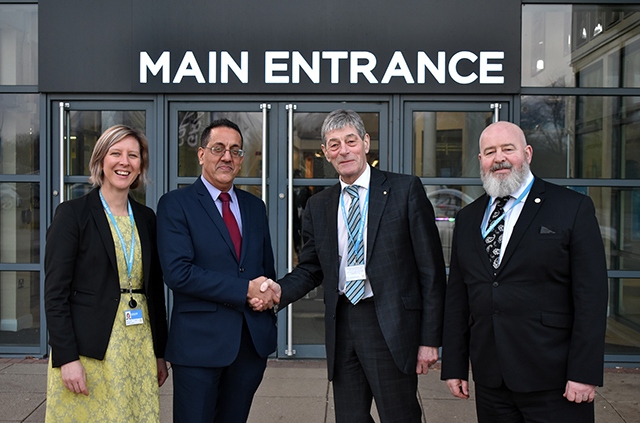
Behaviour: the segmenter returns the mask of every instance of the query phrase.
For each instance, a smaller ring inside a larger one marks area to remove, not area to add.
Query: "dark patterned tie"
[[[364,263],[364,243],[362,239],[356,247],[356,239],[362,216],[360,212],[358,186],[352,185],[344,188],[351,197],[351,203],[348,212],[346,225],[348,229],[348,247],[347,266],[360,265]],[[345,294],[352,304],[356,304],[361,300],[364,295],[364,280],[354,280],[346,282],[345,290]]]
[[[242,239],[238,224],[233,213],[230,208],[230,204],[231,198],[229,193],[220,193],[219,197],[222,202],[222,216],[225,223],[229,232],[231,239],[234,245],[238,260],[240,257]]]
[[[500,266],[500,252],[504,229],[504,219],[502,219],[491,231],[485,238],[485,248],[486,250],[493,268],[496,269]],[[510,196],[498,198],[496,201],[496,206],[490,217],[487,227],[491,226],[495,220],[499,218],[504,213],[504,207],[509,200]]]

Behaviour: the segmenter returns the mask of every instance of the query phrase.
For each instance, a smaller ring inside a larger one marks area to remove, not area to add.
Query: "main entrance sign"
[[[435,2],[411,0],[393,3],[386,0],[280,0],[276,2],[201,0],[178,2],[171,0],[112,0],[108,2],[89,2],[76,0],[39,3],[39,87],[42,92],[126,93],[305,94],[481,94],[514,94],[520,91],[520,2],[511,0],[452,0]]]
[[[264,78],[261,82],[267,84],[299,84],[302,77],[314,84],[323,83],[322,76],[327,76],[330,84],[339,84],[343,68],[347,68],[348,84],[388,84],[396,77],[406,84],[424,84],[428,78],[442,84],[449,82],[465,85],[477,81],[481,84],[504,84],[503,65],[504,51],[482,51],[477,54],[470,51],[460,51],[447,59],[445,51],[439,51],[434,62],[424,51],[418,51],[415,55],[415,69],[410,67],[402,51],[396,51],[388,63],[380,63],[375,53],[367,51],[312,51],[309,60],[297,51],[266,51],[262,57],[263,61],[260,65],[264,68]],[[185,52],[177,69],[172,74],[171,63],[171,52],[165,51],[155,60],[144,50],[140,55],[139,84],[147,84],[151,77],[160,78],[163,84],[179,84],[186,78],[194,78],[198,84],[227,84],[231,74],[242,84],[249,84],[249,69],[252,63],[248,51],[241,51],[237,62],[228,51],[209,51],[206,58],[198,60],[192,51]],[[477,64],[474,70],[464,74],[460,73],[459,65],[461,61]],[[321,72],[328,67],[329,72]]]

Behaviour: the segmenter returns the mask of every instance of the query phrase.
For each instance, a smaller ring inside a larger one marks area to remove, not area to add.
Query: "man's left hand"
[[[438,359],[438,347],[423,346],[419,346],[417,362],[416,373],[419,374],[427,374],[430,366],[436,363]]]
[[[567,400],[572,402],[579,403],[586,402],[590,403],[594,401],[595,395],[595,385],[590,385],[572,381],[567,381],[565,392],[563,395]]]

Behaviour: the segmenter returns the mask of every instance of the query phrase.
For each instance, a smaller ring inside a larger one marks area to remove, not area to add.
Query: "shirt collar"
[[[368,189],[370,184],[371,174],[371,167],[367,164],[366,168],[360,176],[352,185],[356,185],[363,188]],[[347,184],[340,179],[341,191],[344,191],[345,187],[349,186],[351,184]]]
[[[219,195],[222,191],[217,188],[210,183],[207,179],[201,176],[200,177],[200,178],[207,189],[211,196],[214,201],[218,200]],[[231,200],[232,202],[237,203],[237,197],[234,188],[233,184],[232,186],[228,192],[230,194]]]

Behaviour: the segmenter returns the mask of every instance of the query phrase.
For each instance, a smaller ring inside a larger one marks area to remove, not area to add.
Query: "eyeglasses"
[[[233,148],[229,149],[225,149],[224,147],[217,145],[212,147],[206,148],[210,150],[212,154],[218,156],[222,156],[228,151],[232,157],[237,158],[243,157],[245,152],[241,149]]]

